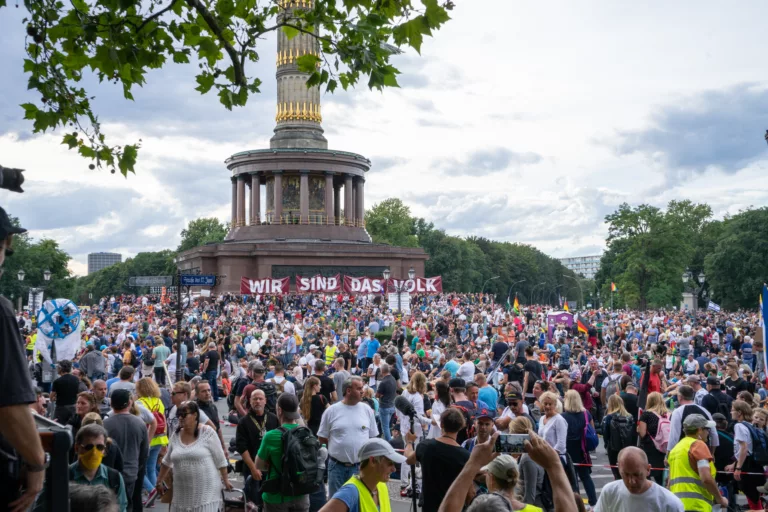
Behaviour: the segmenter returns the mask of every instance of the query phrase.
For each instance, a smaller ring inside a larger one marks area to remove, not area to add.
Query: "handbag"
[[[584,444],[586,452],[591,452],[595,451],[599,444],[599,439],[595,430],[589,422],[589,418],[588,413],[584,411],[585,424],[584,435]]]

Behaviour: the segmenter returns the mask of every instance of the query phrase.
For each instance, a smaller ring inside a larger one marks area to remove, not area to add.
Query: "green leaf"
[[[85,145],[78,147],[78,153],[82,156],[86,158],[90,158],[92,159],[96,157],[96,154],[93,148],[89,146]]]
[[[76,134],[65,134],[63,137],[62,144],[67,144],[69,149],[73,149],[73,148],[78,146],[78,138]]]
[[[232,110],[233,102],[233,96],[231,91],[227,89],[222,89],[219,93],[219,97],[220,101],[228,110]]]
[[[37,106],[31,103],[25,103],[20,106],[25,110],[25,114],[24,118],[27,119],[34,120],[36,117],[36,115],[39,110]]]
[[[209,73],[205,72],[196,76],[196,81],[198,82],[199,86],[194,89],[198,91],[202,94],[207,93],[213,86],[215,81],[215,77]]]
[[[331,93],[332,93],[336,90],[337,86],[338,85],[336,79],[332,79],[328,82],[326,90]]]
[[[289,40],[290,40],[294,38],[298,35],[299,35],[300,31],[292,27],[288,26],[283,26],[282,29],[283,31],[286,35]]]
[[[138,149],[136,145],[127,145],[123,148],[123,152],[120,156],[118,162],[118,166],[124,176],[126,177],[128,172],[136,173],[134,169],[136,162],[138,153]]]
[[[173,61],[176,63],[189,63],[189,59],[187,54],[183,52],[175,52],[173,55]]]
[[[425,17],[420,15],[394,28],[393,32],[393,36],[396,44],[401,45],[405,43],[412,47],[420,54],[424,34],[430,35],[431,31]]]
[[[317,69],[317,65],[320,61],[320,58],[318,56],[311,54],[306,54],[296,59],[296,64],[299,70],[308,73],[313,73]]]
[[[443,7],[439,6],[437,0],[422,0],[422,2],[425,6],[425,16],[430,26],[438,29],[441,25],[450,20],[447,10]]]

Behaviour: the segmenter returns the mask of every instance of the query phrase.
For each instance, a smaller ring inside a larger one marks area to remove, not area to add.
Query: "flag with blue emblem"
[[[720,312],[721,308],[719,305],[710,300],[708,303],[707,309],[716,312]]]

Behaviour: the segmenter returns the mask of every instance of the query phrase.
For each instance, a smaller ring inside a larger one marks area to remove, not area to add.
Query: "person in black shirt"
[[[191,352],[186,361],[185,380],[188,381],[194,377],[200,374],[200,368],[201,364],[199,358],[192,353]]]
[[[75,404],[77,396],[80,391],[80,380],[71,373],[72,369],[72,362],[67,360],[63,360],[58,363],[58,370],[60,377],[53,382],[51,396],[51,400],[56,403],[53,419],[61,424],[65,425],[75,413]]]
[[[735,400],[739,392],[748,390],[748,383],[738,375],[738,365],[735,363],[729,363],[727,367],[727,374],[728,376],[725,381],[725,390],[728,395]]]
[[[543,378],[543,370],[541,365],[534,357],[534,350],[532,346],[527,346],[525,350],[526,361],[523,367],[525,373],[523,389],[525,394],[524,397],[527,405],[531,405],[535,402],[535,398],[533,394],[533,389],[535,382]]]
[[[321,386],[320,394],[322,394],[325,398],[327,403],[332,404],[337,401],[337,395],[335,385],[332,378],[325,375],[326,365],[322,359],[317,359],[314,364],[314,368],[315,372],[314,376],[320,380]]]
[[[624,390],[620,394],[627,412],[631,415],[635,422],[637,422],[639,413],[638,398],[638,390],[632,381],[625,383]]]
[[[380,380],[377,388],[376,395],[379,400],[379,413],[381,418],[382,432],[385,440],[390,441],[391,437],[391,432],[390,421],[395,412],[394,400],[397,394],[397,382],[391,373],[391,369],[389,363],[382,363],[380,370]]]
[[[498,362],[507,351],[509,347],[504,341],[499,340],[492,345],[491,350],[493,354],[493,361]]]
[[[250,395],[250,409],[247,416],[238,422],[235,441],[236,449],[243,459],[243,475],[246,479],[249,474],[257,481],[262,481],[262,474],[255,466],[255,458],[266,432],[280,427],[280,423],[276,415],[265,410],[266,402],[266,396],[262,390],[257,389]]]
[[[417,439],[416,435],[409,432],[405,434],[406,444],[405,448],[406,464],[414,464],[420,462],[422,470],[422,491],[424,499],[423,512],[437,512],[444,497],[453,482],[459,475],[469,459],[470,452],[460,446],[456,439],[458,432],[465,428],[465,418],[461,411],[455,408],[449,408],[441,414],[440,420],[443,435],[435,439],[422,440],[414,452],[413,442]]]
[[[217,374],[220,359],[220,355],[216,349],[216,343],[210,342],[208,346],[209,350],[204,355],[205,360],[202,371],[203,377],[205,379],[209,382],[212,390],[214,402],[218,401],[218,395]]]

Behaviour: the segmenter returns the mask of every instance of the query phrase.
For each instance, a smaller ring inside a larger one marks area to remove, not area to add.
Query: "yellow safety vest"
[[[688,456],[691,446],[697,439],[686,436],[678,442],[669,454],[668,459],[670,471],[669,490],[681,500],[686,511],[712,512],[714,497],[704,486],[697,471],[691,467]],[[709,461],[711,475],[715,478],[716,470],[714,464]]]
[[[391,512],[388,487],[385,483],[381,482],[377,484],[377,488],[379,499],[379,505],[378,509],[370,492],[364,483],[358,477],[353,476],[344,484],[353,484],[358,489],[359,497],[359,504],[360,512]]]
[[[337,352],[337,348],[333,345],[325,346],[325,362],[328,367],[333,364]]]
[[[35,332],[29,337],[30,341],[28,342],[26,346],[26,350],[33,350],[35,346],[37,337],[37,332]]]

